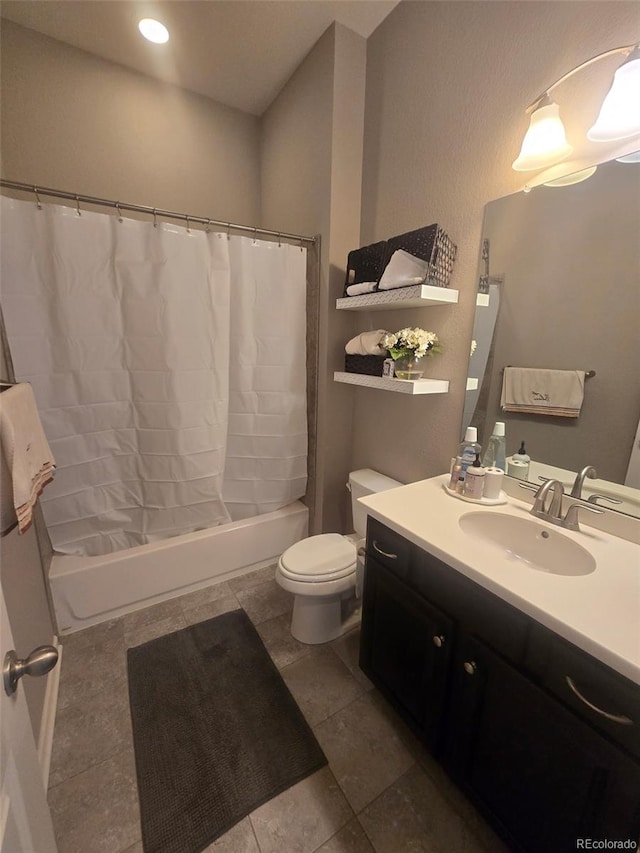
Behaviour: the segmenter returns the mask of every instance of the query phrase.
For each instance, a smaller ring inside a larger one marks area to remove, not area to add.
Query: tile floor
[[[288,632],[293,598],[274,582],[274,566],[122,617],[64,638],[61,680],[48,795],[60,853],[142,853],[132,736],[127,694],[126,649],[240,606],[248,613],[329,760],[329,765],[263,805],[206,849],[205,853],[395,853],[492,853],[505,849],[470,803],[462,796],[358,668],[358,629],[324,646],[308,646],[295,641]]]

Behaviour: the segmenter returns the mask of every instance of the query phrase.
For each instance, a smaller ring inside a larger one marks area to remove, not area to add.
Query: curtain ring
[[[76,202],[76,211],[78,216],[81,216],[80,204],[78,195],[75,196]]]
[[[189,217],[185,215],[186,225],[186,230],[190,235],[190,222]]]
[[[156,208],[153,208],[153,227],[156,228],[157,228],[157,213]]]
[[[40,211],[42,208],[42,204],[40,200],[38,192],[38,188],[34,185],[33,190],[35,197],[37,205],[37,207]]]
[[[226,231],[227,240],[230,240],[230,234],[231,224],[229,223],[227,223],[227,233]]]
[[[211,221],[212,220],[208,219],[206,225],[206,233],[209,233],[210,231],[210,227]]]
[[[120,208],[120,204],[119,201],[115,202],[115,206],[118,216],[118,220],[121,224],[123,220]]]
[[[301,236],[299,246],[301,252],[303,252],[303,239]]]
[[[257,228],[256,226],[253,230],[254,234],[253,239],[253,245],[256,245],[257,241]]]
[[[278,247],[280,248],[282,244],[281,241],[281,232],[279,232],[278,235]]]

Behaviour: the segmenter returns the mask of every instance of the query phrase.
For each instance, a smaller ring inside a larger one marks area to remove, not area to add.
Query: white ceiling
[[[97,55],[256,115],[262,114],[315,43],[333,21],[338,21],[367,38],[397,4],[398,0],[163,0],[159,3],[139,0],[3,0],[1,10],[2,17]],[[169,28],[170,40],[166,45],[155,45],[142,38],[136,27],[141,17],[155,17]]]

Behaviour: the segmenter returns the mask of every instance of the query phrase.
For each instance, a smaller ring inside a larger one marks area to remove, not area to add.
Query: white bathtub
[[[89,557],[54,555],[49,574],[51,591],[60,634],[72,632],[150,605],[246,573],[275,561],[285,549],[308,535],[308,508],[297,501],[282,509],[256,517],[103,556]]]

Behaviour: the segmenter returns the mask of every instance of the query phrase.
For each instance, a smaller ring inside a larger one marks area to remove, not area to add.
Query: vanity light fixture
[[[550,97],[551,92],[562,83],[586,67],[604,58],[617,54],[624,54],[627,58],[615,73],[612,85],[603,103],[597,120],[587,134],[589,141],[606,142],[622,140],[640,133],[640,43],[615,48],[602,53],[580,64],[557,80],[527,107],[526,113],[531,115],[530,125],[524,138],[519,156],[511,165],[515,171],[527,171],[547,168],[565,159],[573,150],[567,141],[558,106]]]
[[[138,28],[141,34],[148,40],[158,44],[165,44],[169,39],[169,33],[167,28],[160,22],[154,19],[148,18],[144,18],[139,21]]]
[[[640,151],[635,151],[635,152],[616,158],[617,162],[626,163],[640,163]]]
[[[596,172],[597,168],[598,167],[594,166],[589,168],[581,170],[554,180],[544,182],[544,186],[555,187],[564,187],[579,183],[588,179]]]

